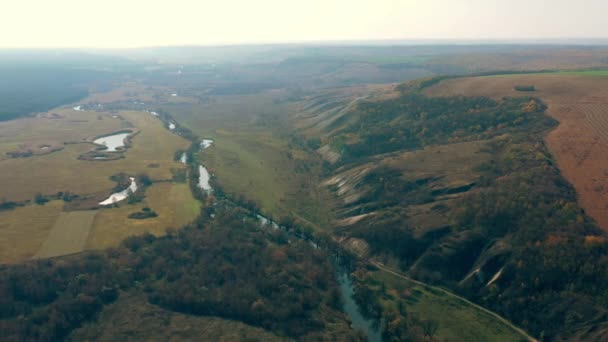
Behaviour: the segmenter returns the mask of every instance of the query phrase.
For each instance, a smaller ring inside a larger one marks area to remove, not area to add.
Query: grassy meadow
[[[32,204],[23,207],[19,207],[12,210],[0,211],[0,264],[9,263],[13,263],[26,260],[32,257],[38,252],[45,241],[55,222],[62,213],[64,202],[59,200],[49,202],[42,206]]]
[[[413,283],[381,270],[371,272],[365,283],[377,295],[384,310],[389,311],[398,311],[399,302],[401,302],[406,312],[421,321],[431,320],[438,323],[438,331],[432,340],[445,341],[459,340],[464,341],[517,341],[526,340],[523,336],[487,313],[458,298],[449,296],[445,293],[431,288]],[[381,293],[384,286],[385,292]]]
[[[254,202],[267,214],[277,219],[289,217],[314,228],[327,223],[329,219],[329,210],[320,199],[328,196],[318,187],[321,162],[317,155],[298,146],[290,141],[291,135],[286,121],[288,106],[284,103],[276,103],[281,96],[281,92],[270,92],[254,96],[248,95],[214,96],[206,104],[192,105],[171,105],[164,108],[182,125],[191,130],[200,137],[211,138],[215,140],[213,147],[201,153],[201,159],[225,192]]]
[[[88,138],[115,131],[124,128],[126,123],[105,113],[101,113],[85,111],[76,111],[70,108],[60,108],[36,116],[0,122],[0,162],[11,158],[6,153],[23,149],[30,149],[35,152],[41,152],[39,146],[43,145],[54,146],[61,146],[65,143],[82,142]]]
[[[63,150],[48,154],[23,158],[14,158],[0,161],[0,173],[4,175],[0,181],[0,186],[4,200],[21,201],[31,199],[38,193],[46,195],[51,195],[61,191],[82,195],[95,193],[110,194],[115,185],[108,177],[121,172],[133,175],[140,173],[145,173],[155,180],[171,179],[171,169],[184,167],[174,160],[174,152],[180,149],[186,149],[189,145],[188,141],[168,131],[158,119],[144,112],[122,112],[119,114],[141,132],[132,137],[132,146],[128,148],[124,154],[125,158],[111,161],[89,161],[77,159],[78,157],[96,147],[91,143],[73,144],[65,146]],[[44,121],[31,128],[35,131],[37,127],[44,127]]]
[[[193,198],[188,185],[169,182],[156,182],[147,190],[144,202],[133,205],[122,202],[117,208],[97,210],[75,211],[60,200],[54,200],[42,205],[30,203],[38,194],[53,195],[59,192],[67,192],[88,198],[87,202],[94,203],[107,197],[117,185],[109,177],[122,172],[129,175],[146,174],[154,181],[166,181],[172,178],[172,169],[185,167],[174,160],[175,151],[188,149],[190,142],[168,130],[159,119],[143,111],[97,112],[89,111],[76,111],[69,107],[62,107],[32,117],[0,122],[0,173],[4,176],[0,180],[0,201],[27,202],[25,206],[0,212],[0,263],[15,263],[35,257],[49,257],[118,245],[125,237],[149,232],[160,235],[169,227],[178,228],[194,220],[200,211],[200,203]],[[105,161],[80,160],[80,156],[96,148],[90,141],[95,137],[128,128],[136,132],[121,159]],[[141,85],[127,84],[109,92],[92,94],[81,103],[124,101],[135,98],[153,101],[155,92]],[[158,217],[144,220],[129,219],[127,215],[141,210],[146,205],[157,212]],[[33,150],[30,157],[11,158],[7,152]]]
[[[101,249],[118,245],[121,241],[130,236],[150,233],[158,236],[164,234],[167,228],[173,228],[177,229],[193,221],[198,215],[200,211],[200,203],[194,199],[187,184],[180,184],[164,182],[154,184],[146,190],[146,195],[143,201],[135,204],[119,203],[117,208],[106,208],[98,210],[86,245],[86,249]],[[145,207],[149,207],[157,213],[158,217],[143,219],[134,219],[128,218],[129,214],[141,211]]]

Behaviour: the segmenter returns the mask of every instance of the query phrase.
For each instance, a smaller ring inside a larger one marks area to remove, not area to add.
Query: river
[[[119,192],[114,193],[110,195],[107,199],[99,203],[99,205],[105,206],[114,204],[115,203],[123,200],[127,198],[138,189],[135,179],[136,178],[130,177],[130,183],[129,187]]]
[[[352,323],[353,328],[363,331],[371,342],[382,342],[381,331],[378,322],[372,319],[368,319],[363,316],[358,305],[353,297],[354,291],[354,286],[348,272],[347,268],[339,265],[339,262],[335,262],[338,271],[336,275],[337,279],[344,301],[343,310],[348,316]],[[295,233],[280,225],[276,222],[260,214],[255,215],[262,227],[271,227],[274,229],[282,229],[287,233],[289,238],[293,238],[303,240],[309,243],[315,249],[320,248],[317,242],[304,236],[303,234]],[[199,172],[198,187],[208,192],[212,191],[209,181],[210,177],[208,170],[201,164],[199,164]],[[199,146],[203,150],[208,148],[215,142],[210,139],[203,139]],[[287,241],[291,243],[290,239]]]
[[[339,270],[337,276],[337,280],[339,284],[344,302],[343,309],[350,319],[352,323],[351,326],[355,329],[363,331],[367,335],[369,342],[381,342],[382,338],[381,331],[378,322],[374,320],[365,318],[362,314],[353,296],[355,288],[347,270],[343,267],[337,266]]]
[[[336,276],[342,295],[344,301],[343,306],[343,310],[348,316],[351,321],[352,328],[363,331],[371,342],[382,342],[382,337],[381,330],[378,321],[364,317],[360,309],[353,296],[355,291],[354,286],[349,274],[347,267],[341,265],[337,259],[334,263],[337,270]],[[319,248],[318,244],[312,240],[291,232],[274,221],[260,214],[255,215],[262,227],[266,227],[270,226],[274,229],[280,229],[285,230],[290,238],[292,237],[308,241],[313,248]]]

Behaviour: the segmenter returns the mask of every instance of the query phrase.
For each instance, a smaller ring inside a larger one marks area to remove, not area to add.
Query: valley
[[[604,69],[576,71],[582,67],[602,67],[601,50],[582,53],[563,51],[559,58],[542,49],[531,52],[506,47],[507,55],[490,66],[480,62],[496,51],[424,49],[425,53],[411,56],[378,48],[374,55],[335,48],[347,57],[336,59],[336,52],[327,47],[327,56],[302,56],[265,64],[157,64],[110,77],[101,90],[91,86],[87,96],[28,116],[0,122],[0,294],[0,328],[13,338],[25,335],[34,339],[189,339],[203,332],[209,338],[276,340],[481,340],[485,341],[566,340],[602,335],[608,314],[604,300],[608,244],[603,153],[607,143]],[[509,73],[513,66],[521,66],[527,73]],[[374,321],[378,329],[371,332],[368,323]],[[477,69],[462,72],[472,62]]]

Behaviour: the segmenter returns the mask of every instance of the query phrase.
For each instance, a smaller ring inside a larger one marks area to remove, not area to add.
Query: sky
[[[200,45],[367,40],[499,40],[585,38],[608,38],[607,0],[316,0],[57,0],[2,0],[0,19],[0,48],[122,48],[175,45]]]

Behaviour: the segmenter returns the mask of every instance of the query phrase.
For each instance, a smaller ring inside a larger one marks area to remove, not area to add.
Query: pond
[[[117,151],[117,148],[125,146],[124,141],[131,133],[130,132],[126,133],[119,133],[112,135],[101,137],[93,141],[95,144],[104,146],[108,149],[104,150],[108,152],[113,152]]]
[[[203,139],[201,143],[200,142],[200,147],[203,149],[205,149],[209,147],[213,144],[214,141],[210,139]]]
[[[136,192],[138,187],[136,183],[135,178],[131,177],[130,178],[131,183],[130,183],[129,187],[119,192],[114,193],[110,195],[107,199],[99,203],[99,205],[105,206],[114,204],[115,203],[123,200],[129,197],[132,193]]]
[[[208,171],[203,165],[199,165],[199,179],[198,186],[204,190],[208,192],[210,192],[212,189],[209,183],[210,177]]]

